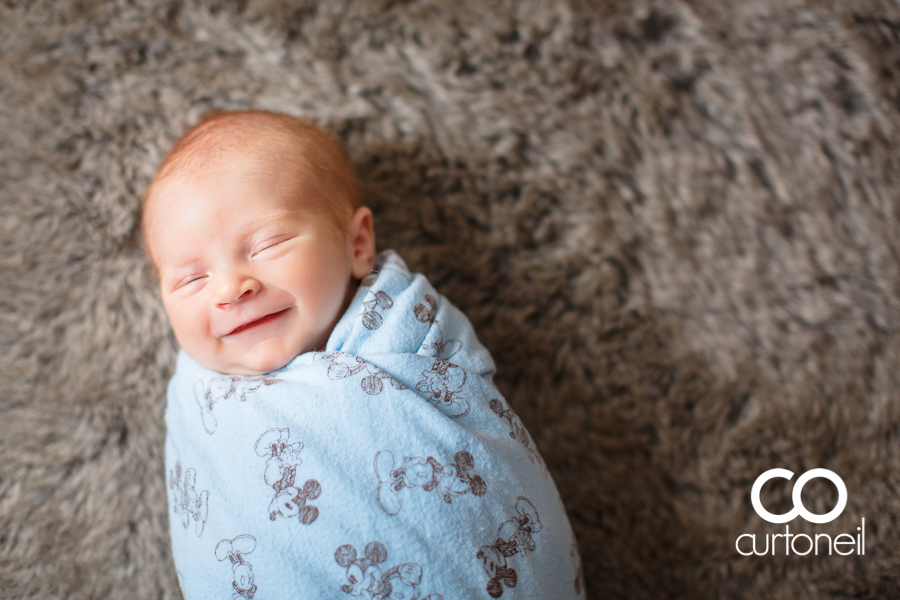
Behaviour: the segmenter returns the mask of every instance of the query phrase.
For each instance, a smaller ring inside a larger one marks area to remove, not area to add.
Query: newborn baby
[[[168,391],[165,457],[171,540],[179,581],[186,598],[291,598],[442,599],[500,597],[555,599],[584,597],[578,549],[555,486],[528,432],[493,384],[494,363],[464,315],[390,249],[377,253],[371,212],[363,203],[354,171],[336,141],[323,129],[300,119],[264,111],[214,112],[184,134],[163,162],[144,198],[142,221],[148,253],[158,275],[163,304],[181,349]]]

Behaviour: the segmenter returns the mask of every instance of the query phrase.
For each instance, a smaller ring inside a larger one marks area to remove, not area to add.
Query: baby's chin
[[[212,359],[210,364],[204,364],[203,361],[197,360],[208,368],[229,375],[254,376],[262,375],[282,368],[304,351],[286,351],[282,349],[266,349],[249,352],[246,356],[236,357],[229,357],[229,361],[222,358],[218,360]]]
[[[282,368],[298,356],[309,351],[324,350],[334,326],[327,332],[322,334],[315,343],[310,343],[308,336],[263,336],[255,341],[251,339],[235,345],[221,344],[214,348],[207,346],[191,346],[180,343],[181,348],[198,363],[207,368],[226,375],[255,376],[263,375]]]
[[[289,363],[291,359],[278,362],[272,362],[256,364],[241,364],[235,365],[221,369],[213,369],[229,375],[253,376],[257,376],[266,374],[281,368]]]

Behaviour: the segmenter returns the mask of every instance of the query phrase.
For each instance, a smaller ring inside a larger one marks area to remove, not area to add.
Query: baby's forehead
[[[308,162],[308,157],[313,145],[308,140],[303,143],[297,137],[271,123],[263,121],[254,126],[254,122],[223,123],[206,127],[202,125],[182,144],[174,148],[167,159],[167,171],[185,175],[202,174],[206,170],[218,168],[261,167],[277,165],[301,165]]]
[[[222,136],[216,140],[197,140],[193,147],[184,148],[180,155],[175,156],[166,172],[160,174],[157,189],[171,189],[171,182],[182,187],[202,186],[225,179],[232,181],[246,182],[262,193],[295,198],[300,205],[309,208],[312,200],[324,201],[331,195],[328,178],[322,175],[328,171],[316,163],[320,158],[311,155],[311,149],[295,143],[290,138],[270,132],[255,132],[251,135]]]
[[[253,164],[249,159],[223,164],[206,166],[189,174],[172,175],[160,185],[154,198],[149,202],[151,206],[149,220],[164,228],[172,212],[196,216],[190,218],[199,218],[210,210],[217,215],[220,207],[231,206],[229,218],[236,219],[251,217],[261,211],[276,212],[282,215],[309,216],[325,211],[325,198],[327,194],[325,186],[309,177],[299,177],[289,169],[283,168],[273,169]]]

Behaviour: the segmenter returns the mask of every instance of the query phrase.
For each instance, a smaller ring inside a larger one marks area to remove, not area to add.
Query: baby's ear
[[[373,220],[371,210],[364,206],[356,210],[351,218],[348,230],[348,239],[352,268],[353,278],[362,279],[371,271],[374,265],[376,250]]]

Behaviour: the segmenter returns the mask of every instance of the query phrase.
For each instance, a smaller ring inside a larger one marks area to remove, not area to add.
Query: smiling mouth
[[[261,326],[273,321],[290,309],[287,308],[280,311],[266,315],[239,326],[230,332],[228,335],[232,335],[244,332]]]

